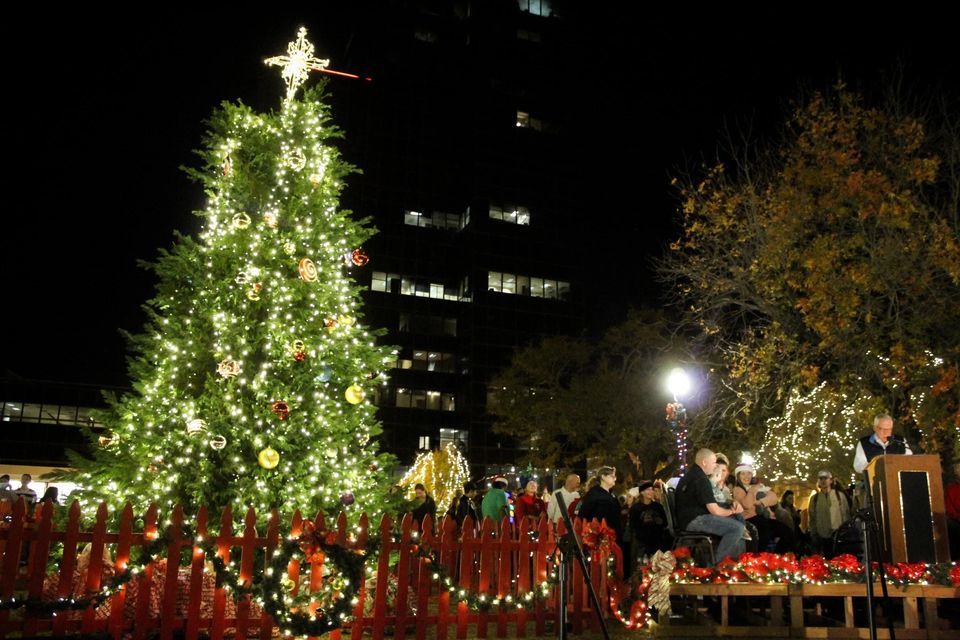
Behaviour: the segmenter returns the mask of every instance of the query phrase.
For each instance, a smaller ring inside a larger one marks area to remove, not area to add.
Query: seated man
[[[709,533],[722,536],[716,555],[718,561],[727,557],[738,558],[743,549],[744,524],[731,516],[742,512],[742,506],[734,502],[730,508],[720,507],[716,501],[709,478],[714,472],[717,462],[717,456],[711,450],[703,448],[696,452],[695,463],[680,481],[676,490],[676,506],[678,525],[681,530]]]

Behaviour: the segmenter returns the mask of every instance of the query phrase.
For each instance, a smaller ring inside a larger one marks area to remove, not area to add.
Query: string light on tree
[[[667,387],[673,398],[673,402],[666,404],[666,419],[675,437],[679,467],[678,476],[682,477],[685,473],[687,468],[687,442],[686,409],[679,399],[689,393],[691,386],[689,377],[682,368],[674,368],[670,373],[667,379]]]
[[[463,484],[469,480],[469,466],[466,459],[454,443],[448,443],[440,449],[418,454],[413,464],[398,484],[405,488],[409,497],[413,497],[415,484],[422,483],[426,489],[433,497],[438,507],[446,508],[457,494],[462,491]]]
[[[339,193],[352,170],[331,144],[338,137],[319,89],[303,87],[310,71],[325,68],[302,28],[284,56],[269,58],[266,63],[279,67],[288,89],[277,110],[263,113],[239,103],[225,103],[213,114],[200,168],[189,170],[208,194],[202,229],[195,238],[178,239],[155,265],[159,283],[146,330],[136,341],[141,356],[131,363],[132,391],[112,404],[103,422],[125,446],[99,448],[92,461],[75,460],[70,480],[85,488],[79,494],[88,506],[102,500],[119,509],[129,500],[141,512],[154,501],[163,512],[181,501],[189,514],[203,504],[213,508],[251,506],[264,517],[273,510],[337,514],[351,498],[350,517],[366,511],[373,519],[386,508],[392,457],[377,453],[378,421],[360,383],[372,371],[381,371],[390,353],[363,324],[362,302],[341,256],[368,241],[374,232],[340,209]],[[337,453],[331,460],[323,454],[327,449]],[[197,440],[185,442],[185,430]]]
[[[767,421],[765,438],[756,456],[765,462],[765,474],[771,481],[812,482],[820,469],[830,470],[836,478],[853,478],[850,460],[858,438],[872,423],[873,416],[885,411],[883,399],[852,390],[834,389],[825,382],[806,392],[795,389],[791,391],[782,416]]]

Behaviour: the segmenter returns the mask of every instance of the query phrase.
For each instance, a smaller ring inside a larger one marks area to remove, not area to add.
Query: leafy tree
[[[820,402],[806,407],[804,420],[830,426],[836,407],[862,407],[853,420],[867,432],[874,408],[884,407],[905,423],[908,436],[920,436],[926,449],[948,453],[950,437],[960,425],[957,367],[960,360],[960,255],[957,212],[958,121],[929,118],[934,134],[920,117],[905,114],[897,102],[876,108],[841,84],[831,93],[815,93],[793,113],[777,146],[739,151],[730,163],[717,163],[699,178],[676,181],[682,203],[682,234],[659,267],[689,325],[698,331],[698,350],[711,365],[718,392],[707,409],[698,413],[698,432],[757,445],[771,426],[781,436],[801,423],[784,424],[788,399],[805,397],[816,389]]]
[[[664,371],[669,368],[672,338],[668,324],[661,313],[648,310],[631,310],[624,322],[611,328],[597,340],[557,336],[544,338],[541,342],[518,350],[507,368],[491,382],[495,397],[490,410],[496,416],[495,431],[510,436],[529,450],[525,460],[544,467],[582,466],[588,459],[633,469],[634,478],[650,478],[668,462],[674,462],[674,440],[664,420],[665,394],[660,387]]]

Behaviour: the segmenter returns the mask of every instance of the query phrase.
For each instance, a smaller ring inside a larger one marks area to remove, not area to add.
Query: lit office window
[[[448,300],[469,302],[471,298],[468,289],[468,279],[464,278],[461,282],[453,285],[434,282],[425,279],[380,272],[373,272],[371,283],[371,290],[380,292]]]
[[[469,222],[468,213],[461,214],[438,211],[430,213],[412,210],[405,210],[404,215],[404,224],[412,226],[445,230],[460,230]]]
[[[455,354],[435,351],[419,350],[414,350],[410,356],[399,357],[394,364],[395,368],[416,370],[445,373],[457,373],[457,360]]]
[[[491,204],[489,208],[489,217],[493,219],[529,227],[531,218],[530,212],[528,208],[522,206]]]
[[[420,436],[419,441],[418,448],[421,450],[430,450],[430,440],[431,440],[429,436]]]
[[[466,450],[469,440],[469,431],[464,429],[442,428],[440,430],[440,447],[442,448],[451,443],[456,445],[462,450]]]
[[[517,6],[522,11],[537,16],[544,17],[548,17],[552,15],[552,4],[550,0],[517,0]]]
[[[557,300],[568,300],[570,293],[570,282],[491,271],[488,274],[488,282],[487,287],[488,291],[493,292]]]
[[[492,292],[500,292],[502,283],[502,273],[493,271],[489,271],[488,274],[488,290]]]
[[[532,116],[527,112],[519,110],[516,113],[516,120],[515,124],[517,128],[529,129],[536,131],[545,131],[551,128],[540,118]]]
[[[405,408],[455,412],[455,394],[433,390],[397,388],[395,399],[395,406],[399,408]],[[389,404],[389,393],[383,393],[384,404]]]

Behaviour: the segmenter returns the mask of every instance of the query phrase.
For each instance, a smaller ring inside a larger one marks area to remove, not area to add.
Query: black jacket
[[[621,510],[619,502],[610,492],[598,486],[594,486],[580,502],[578,515],[582,520],[605,519],[608,526],[616,530],[618,540],[622,539],[623,527],[621,520]]]

